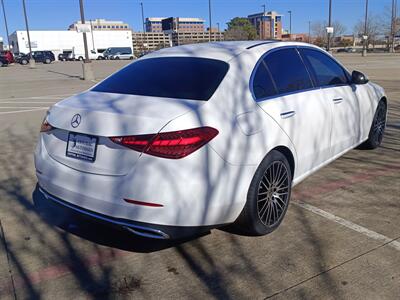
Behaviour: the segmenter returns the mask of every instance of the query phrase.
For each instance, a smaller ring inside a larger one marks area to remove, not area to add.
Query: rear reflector
[[[182,158],[192,153],[210,141],[219,133],[217,129],[210,127],[200,127],[191,129],[185,130],[152,134],[117,137],[109,137],[113,142],[139,152],[143,152],[151,155],[165,158],[176,159]]]
[[[41,125],[40,132],[47,132],[52,130],[53,128],[47,120],[46,119],[44,120],[43,121]]]
[[[127,203],[139,205],[153,207],[163,207],[163,205],[162,204],[152,203],[140,201],[129,199],[125,199],[123,200],[127,202]]]

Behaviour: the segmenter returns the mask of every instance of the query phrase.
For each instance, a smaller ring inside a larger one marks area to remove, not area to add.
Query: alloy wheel
[[[289,179],[289,171],[284,163],[280,161],[274,161],[266,170],[259,184],[257,198],[257,210],[260,221],[267,227],[272,227],[278,223],[283,216],[289,201],[290,184]]]
[[[373,125],[373,134],[375,138],[377,143],[380,144],[383,138],[383,136],[386,124],[386,107],[384,103],[380,102],[377,109],[376,114],[376,116]]]

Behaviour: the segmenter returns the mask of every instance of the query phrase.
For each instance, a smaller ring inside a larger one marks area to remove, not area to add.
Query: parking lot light
[[[5,26],[7,37],[8,47],[9,49],[7,50],[11,50],[11,46],[9,36],[8,26],[6,14],[4,3],[4,0],[1,0],[2,7],[4,20],[5,24]]]
[[[363,38],[363,45],[362,56],[364,56],[364,58],[367,54],[368,40],[367,30],[368,14],[368,0],[366,0],[365,13],[364,31]]]
[[[25,20],[26,29],[28,41],[29,51],[29,60],[30,68],[35,68],[35,60],[33,59],[31,45],[29,30],[28,21],[26,10],[25,0],[22,0],[24,16]]]
[[[86,33],[84,29],[82,33],[83,34],[83,38],[85,54],[85,59],[82,66],[83,68],[83,80],[94,80],[94,76],[92,68],[90,59],[89,58],[88,50]],[[83,0],[79,0],[80,8],[81,20],[81,24],[84,25],[85,23],[84,13]]]

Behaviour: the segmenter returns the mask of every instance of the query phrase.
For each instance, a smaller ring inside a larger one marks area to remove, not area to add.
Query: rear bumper
[[[103,216],[110,220],[127,220],[131,224],[151,224],[151,228],[164,227],[176,234],[174,228],[179,228],[178,233],[185,231],[191,231],[195,228],[213,228],[220,225],[234,222],[242,209],[246,198],[248,181],[238,181],[236,177],[251,178],[251,176],[243,176],[244,171],[248,168],[238,167],[229,167],[214,151],[204,148],[181,160],[157,159],[153,157],[143,155],[127,175],[113,176],[95,174],[79,171],[63,164],[50,157],[43,142],[40,137],[35,154],[35,160],[36,174],[40,187],[50,195],[65,202],[71,206]],[[157,203],[161,207],[153,207],[130,202],[125,200],[134,200],[138,202]],[[229,187],[234,183],[233,188]]]
[[[157,239],[175,239],[184,238],[198,234],[204,233],[218,226],[201,226],[193,227],[171,226],[143,223],[145,222],[138,222],[130,220],[112,217],[100,214],[96,212],[88,210],[70,203],[50,194],[38,185],[38,189],[43,196],[48,200],[72,210],[77,213],[99,222],[105,223],[116,227],[123,228],[136,235],[148,238]]]

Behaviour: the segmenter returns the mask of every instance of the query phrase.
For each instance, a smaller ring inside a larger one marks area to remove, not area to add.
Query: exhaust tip
[[[155,229],[146,227],[133,227],[123,226],[123,228],[136,235],[148,238],[157,239],[170,239],[170,236],[160,230]]]

